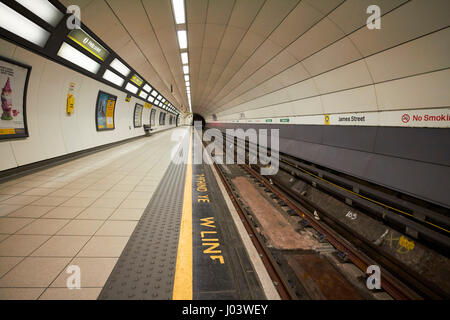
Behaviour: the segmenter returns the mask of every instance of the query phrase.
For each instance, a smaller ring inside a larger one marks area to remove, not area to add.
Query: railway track
[[[258,253],[276,288],[282,300],[292,300],[296,299],[296,295],[289,286],[276,262],[265,245],[263,240],[255,228],[249,220],[230,185],[230,181],[226,179],[222,171],[216,163],[213,163],[214,166],[235,208]]]
[[[279,200],[288,207],[290,212],[295,214],[306,224],[310,226],[324,239],[328,242],[343,256],[365,274],[368,267],[372,265],[379,265],[381,269],[381,288],[394,299],[402,300],[435,299],[447,299],[448,295],[400,262],[383,252],[375,245],[366,239],[354,234],[344,225],[326,213],[324,209],[294,193],[280,182],[275,179],[267,179],[256,172],[257,166],[253,168],[247,165],[240,165],[240,167],[268,192],[274,195],[272,198]],[[280,267],[279,259],[273,256],[270,250],[266,247],[265,240],[261,235],[247,211],[242,205],[231,180],[227,178],[221,167],[214,163],[215,168],[226,188],[228,193],[255,245],[282,299],[299,299],[298,295],[291,281],[287,279]],[[314,215],[319,211],[321,218],[319,222]]]

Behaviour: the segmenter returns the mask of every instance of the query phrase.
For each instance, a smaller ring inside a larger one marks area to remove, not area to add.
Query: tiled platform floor
[[[188,128],[178,128],[119,146],[26,176],[0,185],[0,299],[96,299],[105,283],[133,231],[170,163],[171,149],[179,144],[171,139],[173,132],[187,132]],[[69,290],[66,286],[67,278],[71,275],[66,272],[67,266],[76,265],[81,269],[81,290]]]

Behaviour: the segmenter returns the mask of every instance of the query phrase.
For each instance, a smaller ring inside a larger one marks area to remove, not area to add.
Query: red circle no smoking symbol
[[[404,123],[408,123],[410,120],[410,116],[408,114],[404,114],[402,117],[402,122]]]

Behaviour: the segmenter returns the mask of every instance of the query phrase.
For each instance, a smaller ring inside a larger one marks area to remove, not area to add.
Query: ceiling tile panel
[[[350,63],[362,57],[351,41],[347,38],[343,38],[343,39],[333,44],[314,55],[304,60],[304,65],[310,74],[314,76],[319,74],[341,66],[345,64]]]
[[[367,28],[363,28],[352,34],[350,38],[360,50],[364,56],[367,56],[394,46],[400,43],[411,40],[418,37],[437,30],[441,28],[448,27],[450,22],[448,13],[450,12],[450,1],[446,0],[422,1],[418,0],[409,2],[382,17],[381,24],[381,29],[376,32],[372,32]]]
[[[287,48],[288,52],[292,54],[298,61],[300,61],[308,57],[318,51],[322,49],[341,38],[344,37],[344,33],[333,23],[329,19],[325,18],[319,22],[313,27],[298,39],[294,42]]]
[[[396,7],[409,0],[348,0],[343,3],[335,10],[329,15],[330,20],[337,24],[347,35],[365,25],[367,20],[368,15],[364,14],[369,6],[375,4],[379,6],[382,14],[385,14]]]
[[[308,4],[306,2],[302,1],[286,18],[278,28],[270,35],[269,39],[277,43],[279,46],[284,47],[288,45],[293,41],[300,35],[305,32],[317,21],[324,16],[323,14],[312,7]]]

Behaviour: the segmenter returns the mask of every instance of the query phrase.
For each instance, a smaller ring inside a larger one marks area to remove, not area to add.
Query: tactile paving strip
[[[167,300],[172,298],[175,271],[183,202],[186,166],[183,161],[182,165],[171,163],[164,177],[145,211],[99,296],[99,300]],[[187,134],[182,143],[185,147],[189,145],[190,134]],[[188,155],[188,148],[180,148],[180,152],[184,152],[182,156],[186,159]]]

